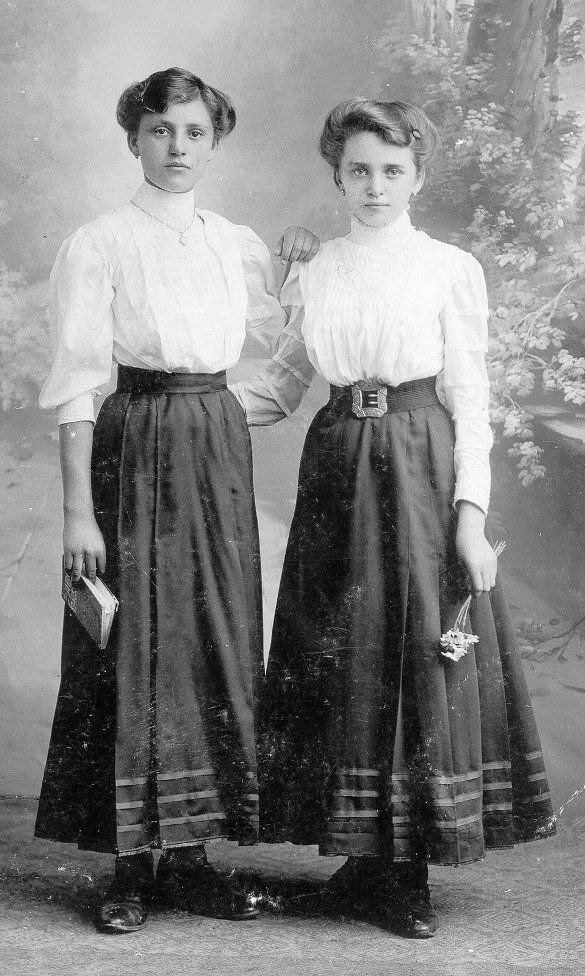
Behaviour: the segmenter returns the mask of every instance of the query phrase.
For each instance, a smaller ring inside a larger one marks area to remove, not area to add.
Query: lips
[[[171,164],[167,164],[166,168],[181,169],[189,169],[190,167],[184,164],[177,163],[173,163]]]

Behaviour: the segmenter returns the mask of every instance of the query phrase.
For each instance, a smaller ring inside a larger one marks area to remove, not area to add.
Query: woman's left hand
[[[280,257],[283,262],[290,263],[297,261],[305,262],[311,260],[317,253],[321,243],[318,237],[305,228],[294,225],[286,228],[279,240],[276,249],[276,255]]]
[[[462,500],[459,505],[459,515],[456,539],[456,546],[459,557],[463,562],[469,574],[474,593],[490,590],[495,585],[497,570],[497,557],[491,545],[485,537],[484,531],[485,517],[483,511],[471,503]]]

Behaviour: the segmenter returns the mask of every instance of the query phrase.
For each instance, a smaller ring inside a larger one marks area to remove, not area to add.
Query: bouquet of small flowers
[[[470,594],[464,602],[457,616],[454,627],[440,637],[440,656],[457,662],[466,655],[470,647],[479,641],[479,637],[465,631],[472,595]],[[495,545],[494,550],[496,557],[500,556],[506,546],[505,541],[500,541]]]

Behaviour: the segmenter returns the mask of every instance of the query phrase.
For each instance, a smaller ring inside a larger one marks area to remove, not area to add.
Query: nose
[[[369,197],[376,198],[380,196],[383,190],[383,182],[380,174],[373,173],[370,178],[367,192]]]
[[[181,134],[176,132],[172,137],[170,144],[170,151],[171,155],[176,156],[185,156],[186,152],[185,143]]]

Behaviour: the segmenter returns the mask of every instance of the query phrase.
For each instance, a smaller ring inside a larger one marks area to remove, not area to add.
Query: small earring
[[[345,188],[341,187],[339,188],[342,195],[345,196],[346,194]]]

